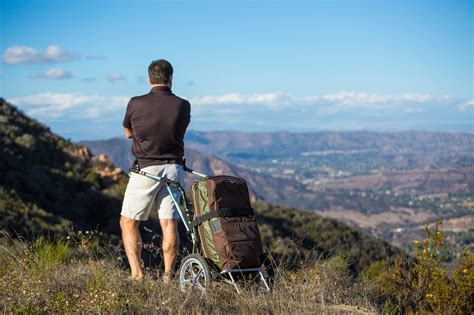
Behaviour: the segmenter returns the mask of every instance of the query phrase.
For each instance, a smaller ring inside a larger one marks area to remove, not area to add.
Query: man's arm
[[[125,136],[130,139],[133,137],[133,132],[131,128],[124,127]]]
[[[190,115],[191,109],[190,103],[187,100],[185,103],[185,115],[184,113],[185,127],[185,131],[189,125],[191,117]]]
[[[123,124],[125,135],[129,139],[133,137],[132,125],[131,122],[132,103],[133,97],[128,103],[125,115],[123,122]]]

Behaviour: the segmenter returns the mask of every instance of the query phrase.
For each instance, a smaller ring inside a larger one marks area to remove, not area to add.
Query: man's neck
[[[166,87],[170,88],[172,87],[168,84],[152,84],[151,86],[152,88],[157,87]]]

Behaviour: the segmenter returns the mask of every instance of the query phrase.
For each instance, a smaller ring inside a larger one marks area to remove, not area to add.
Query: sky
[[[370,1],[140,1],[71,0],[67,1],[20,1],[0,0],[0,95],[32,117],[50,126],[52,130],[71,140],[102,139],[123,135],[122,120],[130,97],[149,93],[147,68],[151,61],[163,58],[170,61],[174,68],[173,93],[192,102],[191,130],[289,131],[300,132],[327,130],[373,130],[377,131],[430,130],[474,132],[474,88],[473,79],[474,1],[418,1],[414,0]]]

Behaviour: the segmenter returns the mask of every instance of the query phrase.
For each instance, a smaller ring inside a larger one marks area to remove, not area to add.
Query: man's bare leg
[[[176,261],[177,253],[179,249],[179,235],[177,227],[178,223],[178,220],[172,219],[160,219],[160,223],[162,230],[163,236],[162,249],[163,247],[164,266],[165,264],[164,272],[168,273],[173,271]]]
[[[120,223],[121,228],[122,232],[122,238],[124,246],[131,269],[131,275],[132,279],[141,279],[143,276],[141,262],[141,251],[142,243],[140,234],[138,229],[140,222],[136,220],[121,216]]]

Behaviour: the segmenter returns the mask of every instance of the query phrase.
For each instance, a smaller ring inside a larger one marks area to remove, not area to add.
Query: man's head
[[[171,87],[172,83],[173,68],[171,64],[167,61],[163,59],[152,61],[148,68],[149,80],[150,84],[155,85],[166,85]]]

